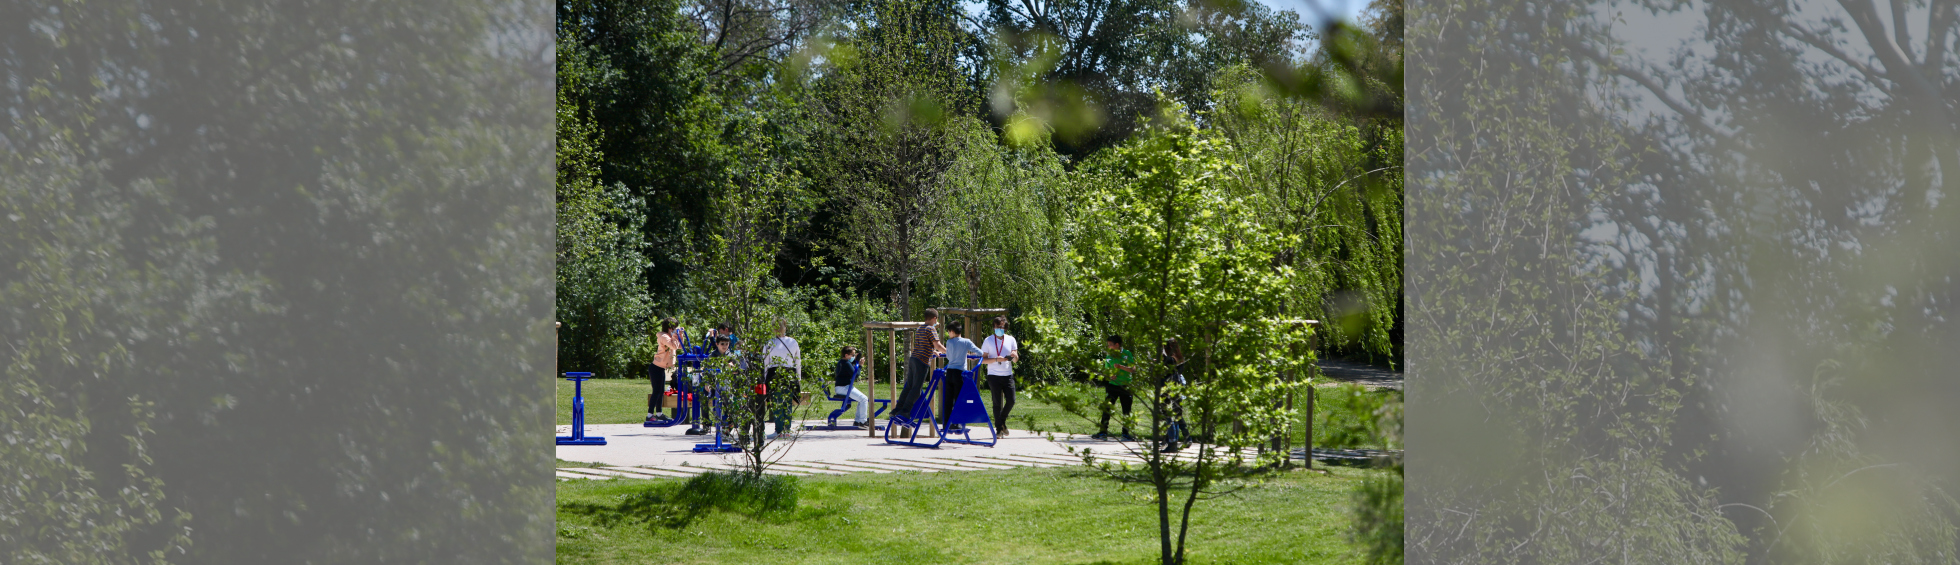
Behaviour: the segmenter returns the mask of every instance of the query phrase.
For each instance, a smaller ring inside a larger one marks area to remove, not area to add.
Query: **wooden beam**
[[[910,329],[924,326],[924,322],[886,321],[872,321],[863,323],[863,327],[867,329],[896,330]]]

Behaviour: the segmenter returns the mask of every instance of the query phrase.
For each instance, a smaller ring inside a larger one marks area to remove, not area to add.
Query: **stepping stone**
[[[659,468],[647,467],[610,467],[609,469],[621,472],[640,474],[653,478],[690,478],[698,474]]]
[[[848,463],[855,465],[873,465],[897,471],[907,471],[938,472],[942,470],[947,470],[936,466],[927,466],[922,464],[908,463],[897,461],[889,461],[883,460],[873,461],[853,460]]]
[[[565,471],[566,470],[558,469],[555,474],[556,478],[560,480],[589,479],[601,479],[606,477],[597,476]]]
[[[621,478],[640,479],[671,478],[664,476],[647,473],[638,473],[607,467],[609,468],[580,468],[573,471],[578,472],[592,474],[602,476],[598,478]]]
[[[870,466],[870,465],[855,461],[822,461],[807,463],[829,467],[834,470],[839,470],[851,472],[889,473],[894,472],[894,469]]]
[[[1013,468],[1015,466],[997,461],[989,461],[975,457],[968,457],[966,458],[921,458],[917,460],[935,463],[942,462],[959,466],[963,466],[975,468],[982,470],[1005,469]]]
[[[846,474],[852,471],[824,468],[822,463],[804,462],[778,462],[771,465],[771,468],[779,468],[812,474],[837,475]]]
[[[1019,466],[1047,467],[1068,465],[1073,463],[1065,463],[1057,461],[1039,458],[1026,458],[1010,455],[987,455],[983,457]]]
[[[942,470],[971,470],[977,468],[972,466],[963,466],[957,465],[952,462],[936,462],[923,458],[912,459],[902,458],[890,458],[883,460],[895,464],[905,464],[935,468]]]
[[[1079,457],[1072,455],[1029,454],[1014,454],[1006,456],[1021,459],[1025,459],[1035,461],[1047,461],[1062,465],[1078,465],[1083,462]]]

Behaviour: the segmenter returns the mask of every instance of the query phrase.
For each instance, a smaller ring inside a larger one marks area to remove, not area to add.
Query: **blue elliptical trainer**
[[[557,436],[556,445],[606,445],[606,439],[601,436],[586,436],[584,432],[584,406],[582,398],[582,382],[593,377],[591,372],[565,372],[562,377],[575,382],[575,395],[572,415],[571,436]]]

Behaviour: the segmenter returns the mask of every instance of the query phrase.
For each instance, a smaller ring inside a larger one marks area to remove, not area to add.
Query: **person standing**
[[[1164,418],[1167,422],[1167,434],[1160,436],[1166,438],[1160,451],[1168,453],[1176,452],[1182,449],[1182,444],[1189,442],[1189,434],[1185,420],[1184,396],[1181,392],[1165,393],[1164,388],[1171,385],[1183,386],[1189,384],[1181,370],[1185,360],[1181,352],[1181,346],[1176,338],[1170,338],[1163,344],[1162,351],[1167,370],[1166,375],[1156,388],[1157,405],[1165,408]]]
[[[835,366],[833,373],[834,395],[848,398],[855,406],[855,416],[853,426],[869,429],[870,425],[870,398],[854,386],[856,373],[857,349],[850,346],[843,346],[841,359]]]
[[[1134,378],[1135,364],[1135,356],[1133,352],[1124,348],[1121,335],[1110,335],[1106,341],[1106,346],[1109,350],[1104,361],[1105,378],[1104,385],[1106,394],[1102,410],[1098,433],[1091,437],[1098,439],[1109,439],[1108,426],[1114,404],[1120,402],[1122,410],[1122,441],[1135,441],[1129,430],[1129,417],[1132,413],[1133,393],[1128,387]]]
[[[918,422],[909,422],[913,408],[924,382],[928,379],[932,369],[930,364],[935,354],[944,352],[944,347],[938,338],[937,329],[938,314],[936,309],[927,308],[924,313],[923,326],[915,329],[908,349],[907,374],[896,408],[895,416],[907,419],[904,435],[909,436],[913,434],[911,428],[917,426]]]
[[[800,373],[801,357],[800,346],[794,338],[787,336],[787,321],[777,320],[776,336],[765,347],[764,362],[765,401],[771,409],[776,433],[771,439],[788,432],[794,405],[800,394]]]
[[[661,403],[665,396],[667,381],[676,365],[676,357],[679,347],[679,339],[676,334],[677,322],[669,316],[661,321],[661,330],[656,336],[656,353],[654,361],[649,365],[648,370],[651,386],[651,393],[648,398],[648,411],[645,423],[651,424],[672,421],[661,413]]]
[[[1006,332],[1007,319],[1004,315],[994,318],[992,334],[984,339],[980,349],[986,369],[986,378],[995,412],[994,421],[1000,436],[1009,435],[1008,418],[1015,402],[1016,392],[1012,365],[1018,358],[1018,342]]]
[[[937,420],[944,426],[948,425],[950,414],[965,383],[969,366],[968,354],[978,354],[978,347],[963,335],[963,322],[953,321],[946,325],[948,338],[943,342],[947,363],[943,389],[938,394],[940,398]]]

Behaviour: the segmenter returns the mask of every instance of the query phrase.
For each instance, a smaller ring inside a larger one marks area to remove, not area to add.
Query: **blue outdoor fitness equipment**
[[[828,431],[849,430],[862,430],[853,426],[840,426],[837,421],[840,416],[851,410],[855,402],[846,394],[831,394],[828,399],[841,402],[840,407],[828,414],[826,426],[804,426],[803,430],[824,430]],[[885,412],[892,399],[872,399],[876,409],[871,413],[871,419],[874,421]],[[852,376],[849,385],[854,388],[856,380],[861,372],[861,364],[852,362]]]
[[[960,434],[962,439],[950,439],[946,437],[949,432],[939,426],[933,406],[946,373],[944,368],[934,369],[928,382],[915,400],[910,413],[904,416],[895,416],[888,422],[884,440],[889,444],[919,447],[936,448],[946,442],[985,446],[992,447],[997,440],[997,431],[994,427],[969,373],[965,377],[964,385],[946,424],[961,426],[959,430],[951,432]],[[983,441],[971,438],[972,427],[964,424],[975,424],[986,423],[993,436]],[[919,433],[929,425],[934,439],[930,443],[919,440]],[[893,429],[908,427],[912,430],[908,437],[893,438]]]
[[[697,443],[691,450],[696,453],[732,453],[741,452],[742,448],[738,445],[724,442],[723,432],[726,426],[726,416],[722,408],[721,395],[723,387],[718,385],[712,386],[714,390],[710,395],[714,417],[713,425],[715,430],[713,443]],[[722,373],[719,369],[709,369],[702,372],[707,375],[718,375]],[[696,416],[699,417],[700,404],[697,399],[695,406]],[[699,399],[700,393],[696,391],[696,398]]]
[[[582,398],[582,382],[593,377],[591,372],[565,372],[562,377],[575,382],[575,395],[572,415],[571,436],[557,436],[556,445],[606,445],[606,439],[601,436],[586,436],[584,432],[584,406]]]
[[[694,394],[689,368],[696,372],[701,371],[700,362],[707,357],[700,353],[698,348],[690,349],[684,341],[679,351],[693,351],[689,353],[677,353],[675,371],[675,391],[680,398],[677,402],[676,417],[664,420],[643,423],[643,427],[669,427],[682,424],[692,424],[698,421],[699,407],[698,399]],[[684,405],[680,400],[687,401]]]

